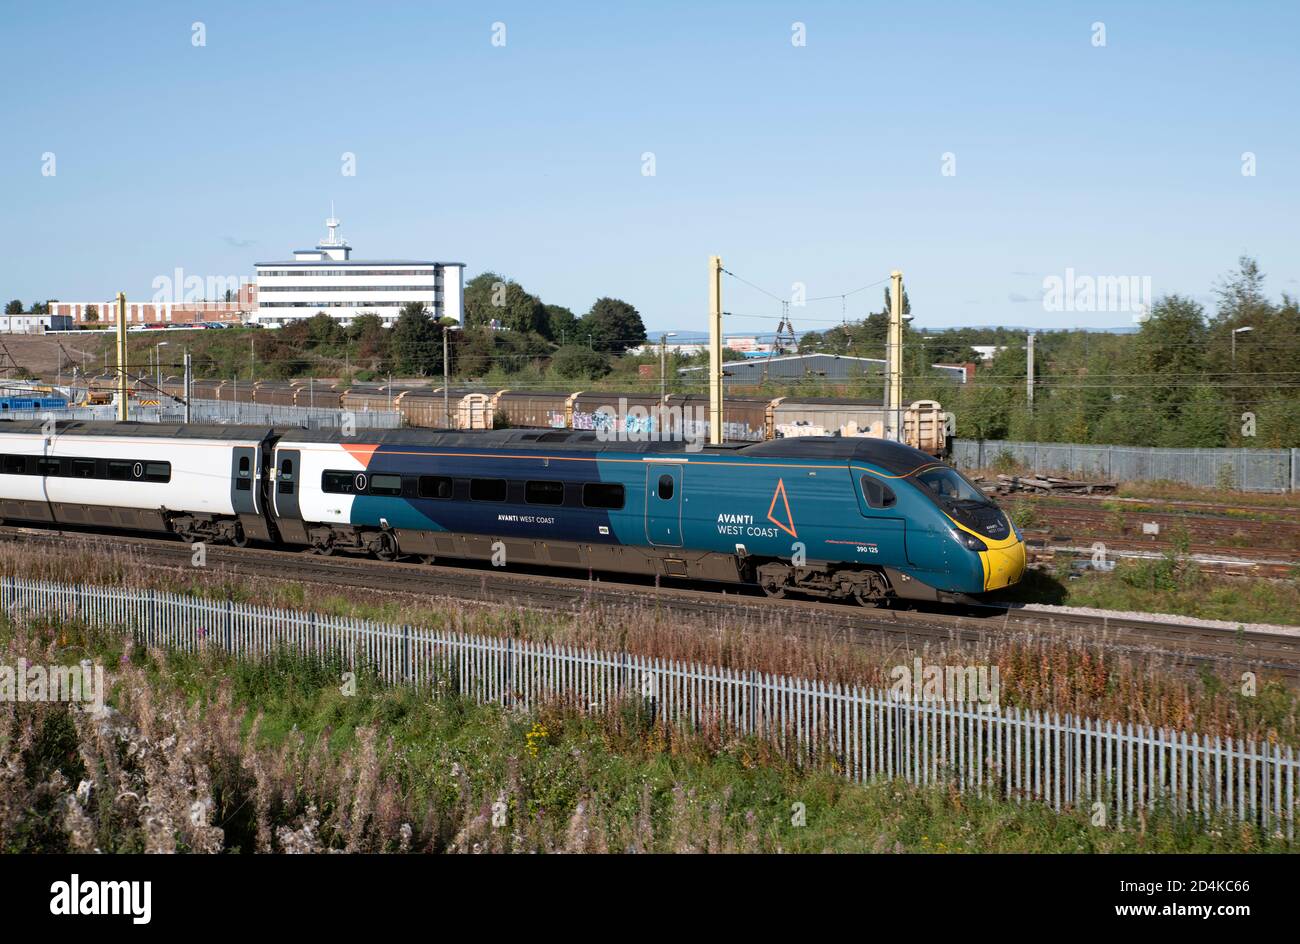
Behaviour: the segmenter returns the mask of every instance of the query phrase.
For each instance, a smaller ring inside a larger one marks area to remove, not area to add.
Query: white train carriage
[[[368,534],[351,526],[354,495],[368,490],[368,464],[377,445],[322,441],[323,435],[286,430],[284,436],[276,444],[270,474],[270,504],[281,538],[289,543],[310,545],[319,552],[330,553],[336,549],[369,550],[386,559],[396,555],[396,546],[387,535]],[[340,480],[327,492],[324,486],[327,477]]]
[[[0,519],[173,532],[189,540],[227,541],[242,545],[249,539],[270,540],[260,474],[271,432],[268,428],[172,426],[126,423],[59,422],[48,429],[41,424],[0,424]]]

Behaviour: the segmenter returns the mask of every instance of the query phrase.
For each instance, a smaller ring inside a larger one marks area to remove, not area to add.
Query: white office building
[[[422,302],[435,318],[449,317],[462,322],[464,263],[417,260],[352,260],[350,245],[336,234],[341,221],[332,215],[326,221],[329,235],[312,249],[295,250],[292,260],[255,263],[258,307],[253,320],[264,325],[281,325],[324,312],[346,324],[362,313],[375,313],[389,326],[396,322],[401,308],[411,302]]]

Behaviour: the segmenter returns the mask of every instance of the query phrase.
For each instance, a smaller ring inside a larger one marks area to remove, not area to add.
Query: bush
[[[588,348],[579,346],[567,346],[559,349],[552,357],[550,367],[550,374],[567,380],[582,379],[594,379],[605,376],[611,369],[608,359],[603,355]]]

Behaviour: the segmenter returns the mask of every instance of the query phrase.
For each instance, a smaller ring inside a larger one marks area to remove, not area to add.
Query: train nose
[[[985,590],[990,591],[1013,585],[1020,581],[1026,568],[1026,550],[1024,542],[1017,537],[1016,541],[1008,542],[1007,546],[991,548],[982,554],[985,560]]]

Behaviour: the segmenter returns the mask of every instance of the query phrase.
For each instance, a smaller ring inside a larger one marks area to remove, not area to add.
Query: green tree
[[[597,379],[609,373],[611,369],[608,359],[603,355],[585,346],[571,345],[559,348],[552,357],[549,373],[562,379],[571,380]]]
[[[595,302],[590,310],[582,319],[593,349],[603,352],[620,353],[646,340],[646,331],[639,313],[632,305],[619,299],[603,297]]]
[[[98,322],[98,310],[97,305],[87,305],[83,313],[84,320],[88,323]]]
[[[585,344],[588,340],[577,316],[567,307],[549,304],[544,306],[547,320],[547,329],[546,336],[562,345],[573,344]]]
[[[421,376],[430,376],[441,373],[441,329],[421,302],[412,302],[403,306],[396,323],[392,328],[392,357],[394,370],[406,374]]]
[[[14,299],[7,303],[5,309],[5,314],[10,315],[23,313],[24,309],[23,304],[20,300]]]
[[[1128,369],[1114,378],[1113,386],[1144,398],[1162,415],[1167,425],[1172,425],[1183,405],[1189,400],[1194,384],[1202,379],[1206,328],[1202,306],[1190,299],[1176,294],[1159,299],[1134,339]]]
[[[540,299],[524,290],[520,284],[492,272],[484,272],[466,284],[464,302],[466,325],[476,327],[488,327],[495,321],[501,328],[512,331],[534,332],[544,337],[550,337],[548,314]]]

